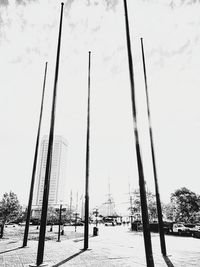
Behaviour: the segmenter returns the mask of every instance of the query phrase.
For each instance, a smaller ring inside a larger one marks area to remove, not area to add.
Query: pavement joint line
[[[109,257],[107,258],[113,260],[118,259],[123,259],[132,258],[130,257]]]

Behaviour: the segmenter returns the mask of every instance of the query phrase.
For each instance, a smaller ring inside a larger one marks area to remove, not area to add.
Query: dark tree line
[[[176,190],[171,194],[170,203],[166,204],[162,203],[163,217],[164,220],[179,221],[192,223],[196,222],[200,222],[200,195],[199,195],[185,187],[183,187]],[[2,198],[0,202],[0,223],[1,227],[0,236],[3,237],[3,230],[6,223],[24,221],[26,218],[26,211],[23,211],[16,194],[11,191],[8,193],[4,193]],[[150,221],[154,221],[157,220],[157,215],[156,200],[155,195],[151,192],[147,192],[148,209]],[[140,214],[141,210],[139,191],[136,190],[133,195],[132,200],[132,207],[130,208],[132,215],[136,214]],[[49,208],[48,213],[48,220],[51,224],[55,223],[58,219],[59,209]],[[64,222],[69,219],[73,217],[72,214],[74,209],[70,210],[65,208],[62,214],[62,221]]]
[[[185,187],[183,187],[174,191],[171,195],[170,199],[170,203],[166,204],[162,203],[163,218],[164,220],[177,221],[188,222],[192,223],[195,222],[200,221],[200,196]],[[151,222],[157,220],[157,213],[156,200],[155,195],[151,192],[147,192],[147,198],[149,218]],[[140,214],[141,208],[139,192],[137,189],[134,193],[133,198],[133,203],[131,210],[132,210],[132,214]]]

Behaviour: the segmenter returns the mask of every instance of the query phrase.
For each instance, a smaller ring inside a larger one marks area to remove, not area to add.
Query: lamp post
[[[132,196],[130,196],[130,211],[131,217],[130,215],[131,221],[131,231],[133,231],[133,209]]]
[[[96,225],[96,229],[98,226],[98,218],[97,217],[99,213],[98,210],[98,208],[96,208],[94,212],[96,219],[95,223]]]
[[[77,229],[77,221],[79,213],[77,212],[74,213],[75,219],[75,233]]]
[[[95,227],[93,229],[93,236],[97,236],[98,234],[98,218],[97,217],[99,213],[98,210],[98,208],[95,208],[94,212],[93,210],[93,214],[95,215]]]
[[[60,242],[60,239],[61,227],[62,213],[62,204],[60,204],[59,215],[59,223],[58,234],[58,238],[57,242]]]

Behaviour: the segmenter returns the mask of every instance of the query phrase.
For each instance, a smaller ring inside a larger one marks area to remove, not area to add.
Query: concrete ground
[[[118,267],[123,266],[123,267],[134,266],[132,267],[146,266],[143,236],[142,232],[131,232],[127,226],[99,226],[99,235],[95,237],[92,236],[93,225],[90,229],[89,249],[83,252],[83,237],[81,237],[81,233],[83,233],[83,227],[78,227],[76,232],[80,233],[79,237],[71,239],[66,239],[65,237],[73,228],[65,227],[65,236],[61,237],[61,242],[56,242],[56,240],[49,240],[45,242],[44,262],[50,266],[59,267],[57,266],[96,267],[110,267],[114,266]],[[164,260],[160,252],[159,235],[154,233],[152,235],[152,240],[153,254],[155,266],[187,267],[194,266],[200,266],[200,239],[196,239],[191,237],[166,236],[166,242],[168,258]],[[34,240],[29,241],[27,248],[21,248],[22,240],[13,236],[0,239],[0,267],[26,267],[36,263],[37,249],[38,241]]]

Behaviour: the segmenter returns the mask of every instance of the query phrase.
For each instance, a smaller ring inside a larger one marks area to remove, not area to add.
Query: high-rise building
[[[67,157],[67,153],[68,145],[66,139],[61,136],[54,136],[53,150],[52,157],[51,174],[50,181],[49,194],[49,198],[48,205],[54,207],[58,206],[58,204],[63,202],[66,192],[65,186],[66,184],[66,175]],[[44,136],[41,142],[40,152],[37,170],[37,175],[34,193],[33,200],[33,210],[41,208],[43,199],[44,182],[45,178],[46,166],[47,157],[48,143],[48,136]]]

